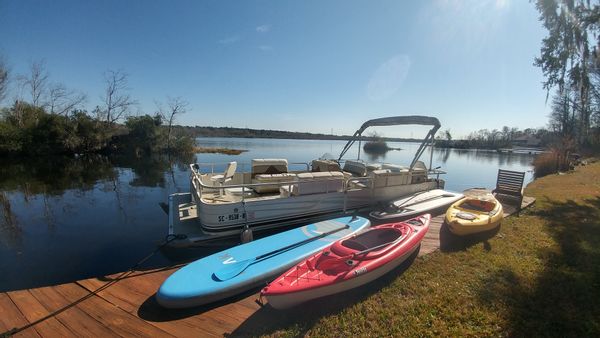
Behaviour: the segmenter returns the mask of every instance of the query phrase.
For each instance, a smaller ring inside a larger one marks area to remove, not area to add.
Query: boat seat
[[[378,170],[382,169],[382,165],[378,163],[368,163],[367,165],[366,163],[367,171],[371,171]]]
[[[354,245],[359,244],[367,249],[396,240],[402,235],[402,230],[395,228],[375,228],[370,230],[349,239],[357,243],[351,243]],[[347,240],[341,242],[346,246],[345,242],[349,240]]]
[[[323,172],[338,171],[342,171],[340,166],[339,163],[333,160],[322,160],[318,159],[320,160],[313,160],[311,164],[312,172]]]
[[[279,183],[294,180],[295,174],[288,173],[288,161],[285,159],[252,159],[251,164],[251,183]],[[267,185],[263,186],[257,186],[252,188],[258,193],[266,193],[277,192],[279,189],[279,185]]]
[[[483,200],[469,199],[460,205],[460,207],[465,209],[483,212],[488,212],[492,211],[495,207],[495,203],[488,201]]]
[[[280,187],[280,195],[284,197],[313,194],[343,191],[344,177],[344,173],[333,171],[331,172],[321,172],[301,173],[297,175],[297,183],[288,185],[284,185]]]
[[[330,249],[334,253],[338,255],[343,256],[362,251],[387,243],[392,242],[397,239],[402,235],[402,230],[395,228],[374,228],[345,240],[333,244]]]
[[[223,174],[215,175],[211,176],[210,179],[213,182],[219,185],[220,189],[219,190],[219,195],[220,197],[223,193],[223,189],[222,188],[223,184],[231,180],[232,180],[233,177],[237,168],[237,162],[233,161],[229,162],[225,171]]]
[[[280,189],[280,183],[289,182],[293,182],[297,180],[297,175],[293,173],[283,173],[279,174],[262,174],[256,175],[252,181],[252,183],[277,183],[277,184],[254,186],[253,189],[258,193],[263,193],[278,192]]]
[[[244,189],[243,187],[237,187],[233,188],[225,188],[225,193],[226,195],[237,196],[242,196],[249,197],[253,195],[253,191],[249,188]]]
[[[398,165],[386,163],[384,163],[383,165],[382,163],[381,169],[388,169],[392,172],[401,172],[405,171],[408,172],[409,167]]]
[[[406,169],[402,169],[396,173],[390,169],[382,169],[371,172],[374,182],[374,187],[378,188],[390,186],[403,185],[409,184],[411,181],[411,177],[410,172]]]
[[[367,167],[365,163],[359,160],[346,160],[344,164],[343,171],[351,174],[354,176],[362,177],[366,176],[367,172]]]
[[[347,239],[347,240],[340,242],[338,241],[331,245],[330,250],[332,252],[337,255],[342,256],[346,256],[352,254],[356,252],[361,251],[367,249],[357,249],[346,246],[344,243],[353,240],[351,239]]]
[[[427,168],[423,162],[418,160],[410,171],[411,177],[411,183],[413,184],[422,183],[427,181]]]
[[[369,248],[365,246],[365,245],[357,241],[352,239],[347,239],[349,240],[343,241],[343,246],[345,246],[345,247],[359,251],[365,250]]]
[[[254,179],[256,175],[263,174],[279,174],[288,172],[288,161],[285,159],[252,159],[251,164],[251,178]]]

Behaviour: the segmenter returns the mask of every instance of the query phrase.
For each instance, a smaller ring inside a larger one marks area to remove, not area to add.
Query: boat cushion
[[[409,168],[405,166],[398,165],[385,163],[381,166],[381,169],[388,169],[392,172],[397,172],[408,171]]]
[[[288,161],[285,159],[252,159],[251,166],[251,176],[253,179],[256,175],[263,174],[279,174],[288,172]]]
[[[343,170],[352,174],[355,176],[363,177],[366,176],[367,172],[367,167],[365,163],[361,161],[347,160],[346,160],[344,164]]]
[[[370,171],[378,170],[382,169],[382,165],[378,163],[368,163],[370,164],[366,164],[367,170]]]
[[[334,192],[343,191],[344,174],[336,171],[330,172],[321,172],[301,173],[297,175],[298,182],[290,187],[286,186],[281,187],[280,192],[282,196],[299,195],[304,195],[320,193]]]
[[[427,181],[427,169],[425,165],[422,161],[417,161],[411,171],[411,183],[413,184],[425,182]]]
[[[280,174],[258,174],[252,179],[252,183],[274,183],[291,182],[296,181],[296,174],[292,173],[282,173]],[[272,185],[253,186],[253,188],[257,193],[278,192],[280,185],[278,184],[274,184]]]
[[[404,169],[398,172],[394,172],[390,169],[379,169],[381,170],[376,170],[371,173],[373,177],[374,183],[374,187],[377,188],[392,186],[409,184],[411,182],[410,175],[408,170]]]
[[[314,172],[320,172],[337,171],[341,171],[341,169],[340,165],[336,161],[330,160],[313,160],[311,165],[313,173]]]
[[[226,195],[237,196],[245,196],[247,197],[252,196],[252,190],[248,188],[236,187],[234,188],[228,188],[224,189]]]

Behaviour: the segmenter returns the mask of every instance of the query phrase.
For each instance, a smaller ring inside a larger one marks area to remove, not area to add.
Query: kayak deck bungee
[[[481,197],[466,197],[453,204],[446,212],[445,221],[449,229],[453,234],[462,236],[486,231],[494,229],[499,226],[503,218],[503,211],[502,204],[491,195],[486,195]]]
[[[157,302],[164,307],[171,308],[184,308],[202,305],[230,297],[261,285],[273,279],[293,265],[336,241],[351,235],[370,226],[370,222],[362,217],[342,217],[307,225],[280,233],[244,244],[216,253],[193,262],[175,272],[164,281],[156,295]],[[240,266],[240,262],[247,262],[236,273],[231,274],[227,272],[228,267],[236,264]],[[225,280],[218,279],[222,275],[226,275]],[[259,257],[267,253],[266,257]]]
[[[367,283],[376,279],[395,268],[417,251],[423,238],[428,230],[431,216],[427,214],[404,222],[390,223],[377,226],[345,239],[339,240],[320,252],[304,260],[281,275],[261,291],[261,296],[265,297],[271,306],[278,309],[285,309],[310,300],[348,290]]]

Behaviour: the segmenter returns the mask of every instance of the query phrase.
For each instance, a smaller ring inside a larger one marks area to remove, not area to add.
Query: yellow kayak
[[[490,195],[479,197],[466,197],[456,202],[450,206],[446,213],[446,223],[450,231],[456,235],[467,235],[491,230],[499,226],[503,218],[503,209],[500,202]]]

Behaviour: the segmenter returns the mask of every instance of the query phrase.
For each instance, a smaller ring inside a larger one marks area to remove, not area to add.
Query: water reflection
[[[0,243],[4,246],[12,248],[16,247],[20,243],[21,239],[22,232],[17,222],[17,220],[12,210],[11,204],[10,200],[5,192],[0,192],[0,203],[1,207],[2,215],[0,226]]]
[[[189,188],[189,163],[196,162],[195,155],[184,158],[157,156],[138,158],[134,156],[108,157],[97,155],[74,158],[35,158],[0,162],[0,271],[9,271],[0,280],[0,291],[48,285],[121,272],[155,249],[166,235],[168,218],[158,204],[166,202],[169,194],[175,192],[187,192]],[[447,189],[459,191],[476,186],[489,187],[494,185],[498,168],[523,171],[528,170],[533,156],[517,154],[499,154],[494,152],[450,149],[435,149],[432,167],[440,165],[449,172],[444,177]],[[197,161],[224,163],[237,160],[239,166],[256,158],[287,158],[290,163],[311,161],[325,153],[339,154],[346,141],[238,139],[202,139],[201,145],[250,150],[239,155],[198,154]],[[392,147],[405,149],[378,155],[360,153],[368,162],[386,162],[408,165],[419,145],[415,143],[391,143]],[[160,254],[153,257],[145,267],[162,267],[172,264],[175,255]],[[358,150],[355,145],[346,158],[355,158]],[[430,153],[427,149],[422,159],[428,166]],[[207,254],[206,250],[197,250],[190,257]]]
[[[173,158],[158,156],[144,158],[126,157],[110,157],[94,155],[74,158],[55,157],[51,158],[11,159],[10,163],[0,162],[0,271],[12,272],[0,279],[0,291],[41,286],[118,272],[127,268],[144,255],[155,249],[156,243],[166,236],[166,216],[158,204],[167,200],[167,196],[188,180],[187,166],[193,156]],[[148,264],[163,266],[167,263],[165,257],[157,257]]]
[[[368,161],[374,162],[378,162],[383,161],[386,157],[386,153],[368,152],[366,151],[364,152],[366,156]]]
[[[26,201],[32,196],[37,194],[62,195],[66,189],[91,190],[97,181],[103,179],[114,179],[117,175],[111,162],[106,157],[98,155],[91,155],[73,159],[61,157],[18,159],[13,159],[8,163],[0,164],[0,191],[19,191],[23,193]]]
[[[464,158],[470,160],[474,160],[478,162],[496,163],[500,166],[512,165],[516,163],[520,164],[522,166],[530,166],[532,162],[532,155],[530,154],[519,153],[499,152],[492,150],[466,149],[457,149],[446,148],[442,149],[436,149],[434,152],[436,160],[445,163],[451,158],[451,154],[459,158]]]

